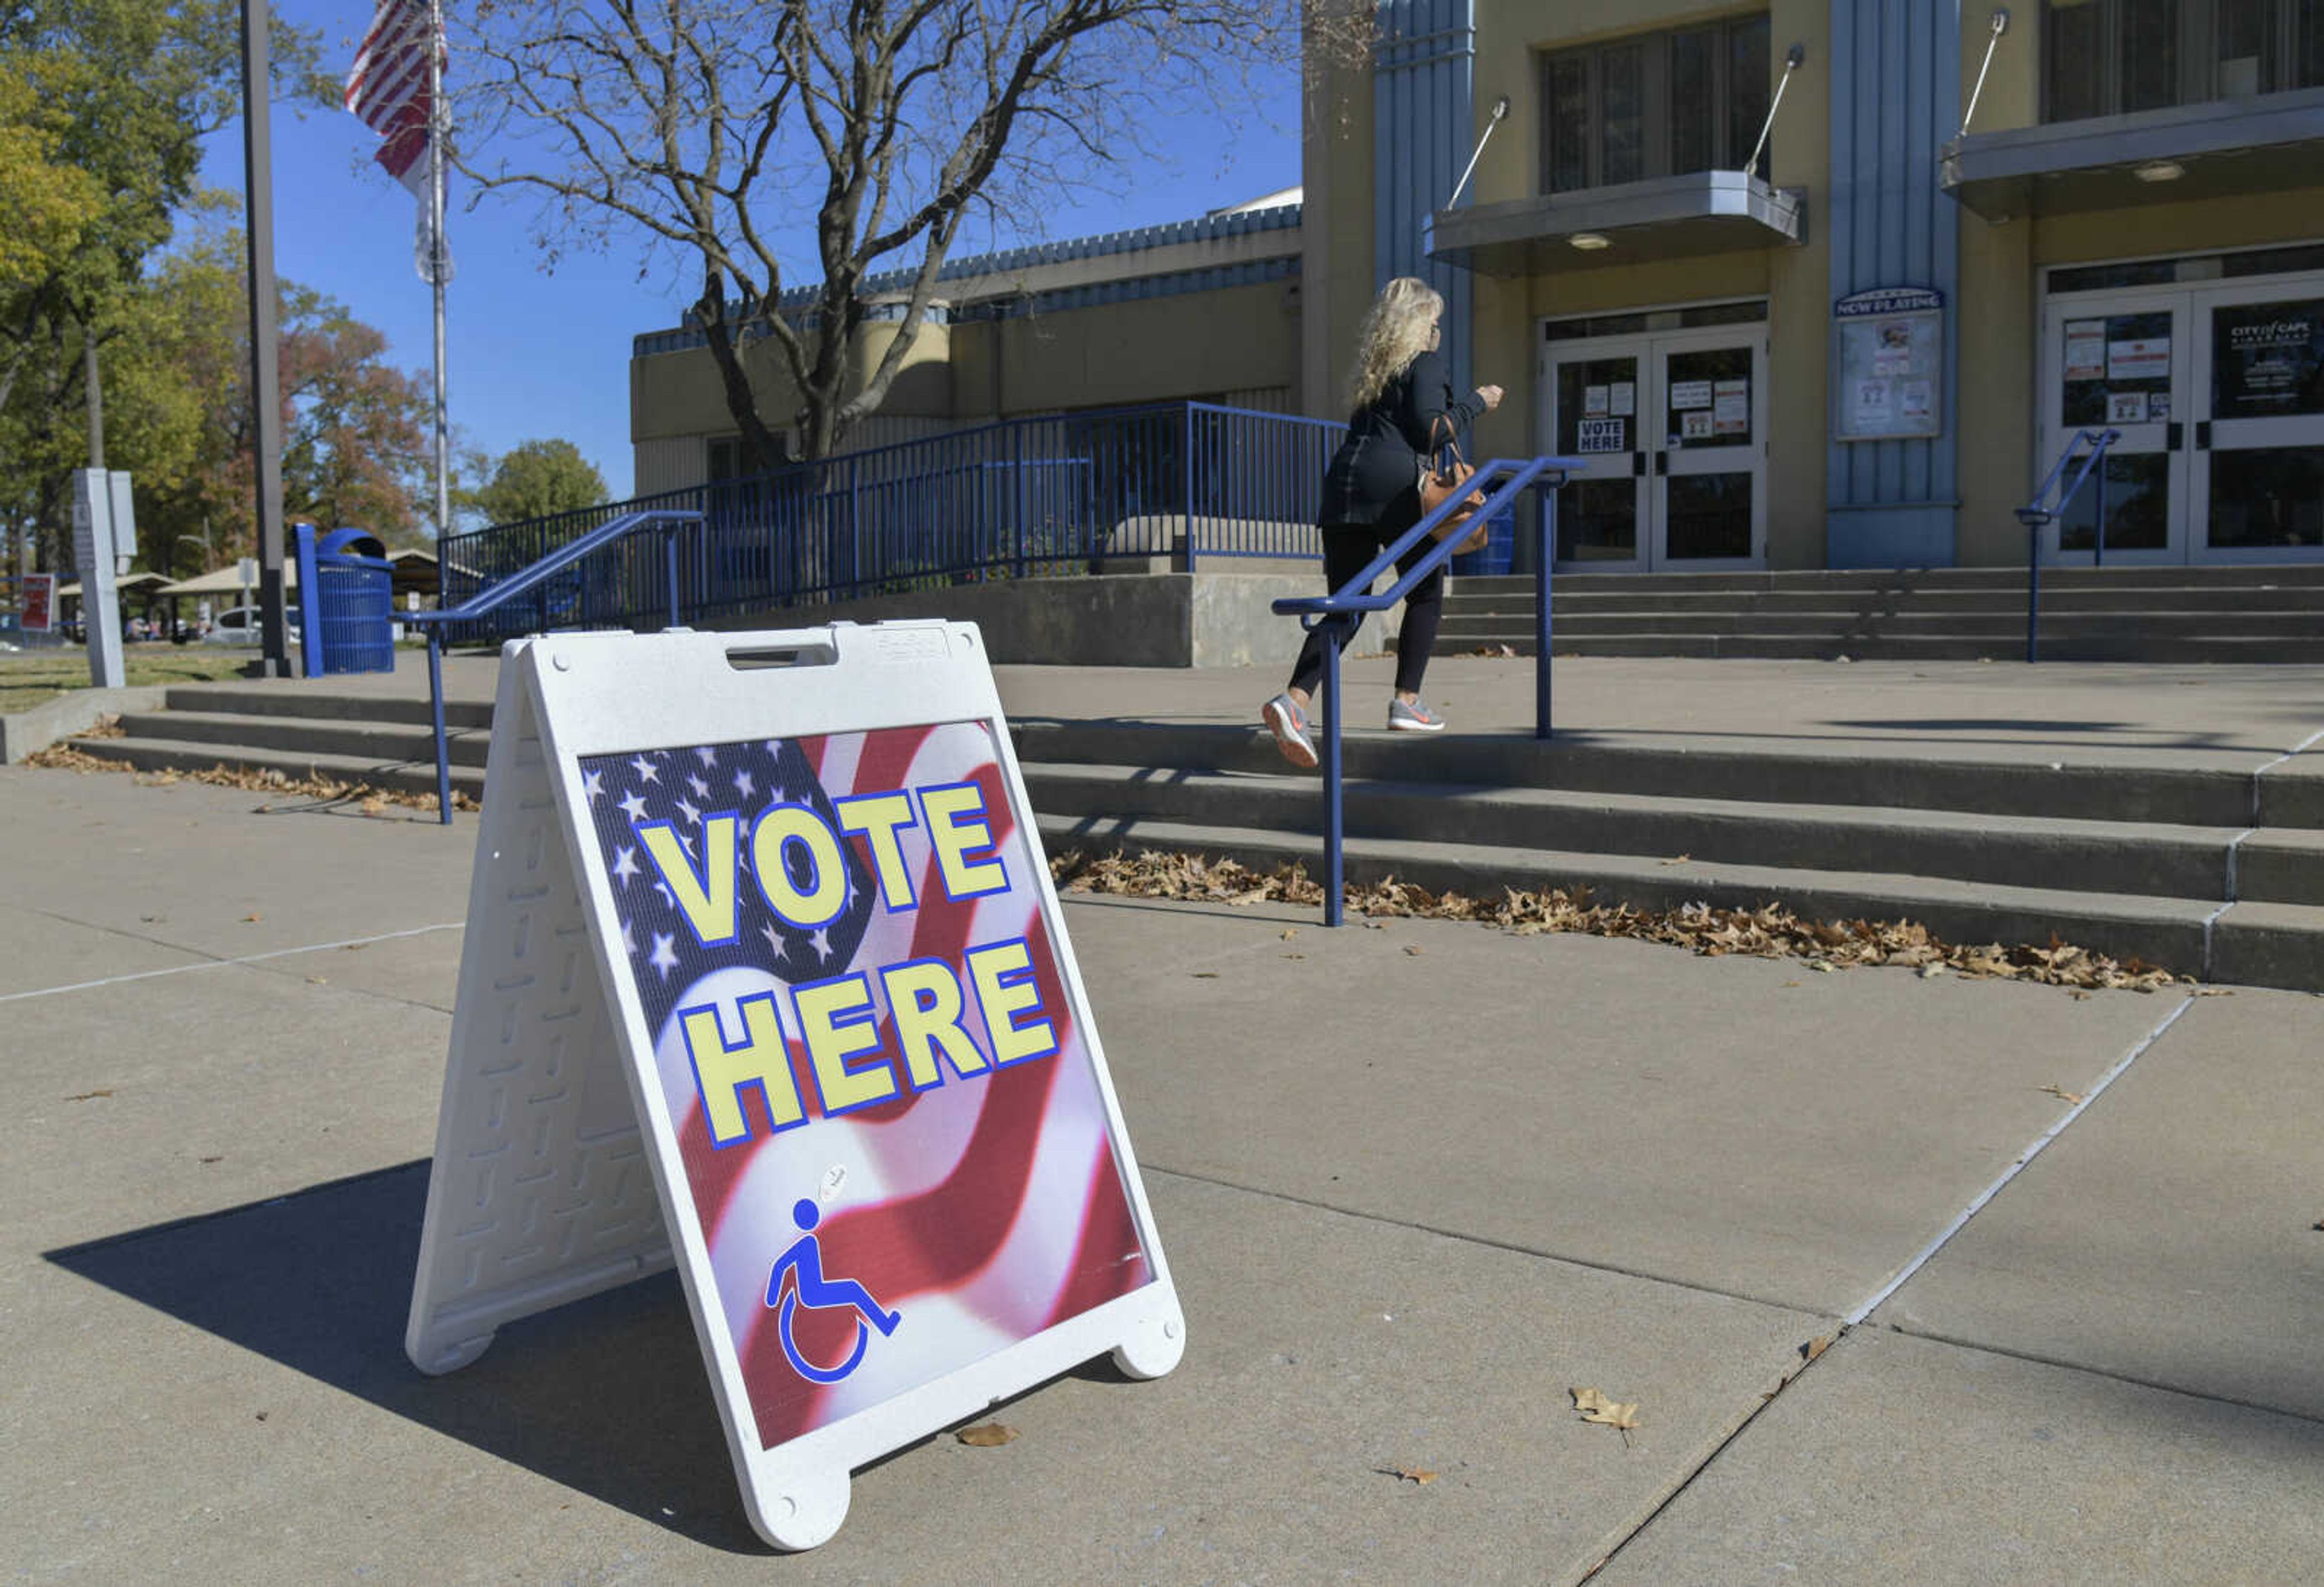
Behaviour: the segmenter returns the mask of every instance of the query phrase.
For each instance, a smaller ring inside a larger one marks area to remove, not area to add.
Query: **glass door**
[[[1647,343],[1592,341],[1554,353],[1547,368],[1553,454],[1586,458],[1589,463],[1558,492],[1555,554],[1558,566],[1593,572],[1643,571],[1648,566],[1646,451],[1640,421],[1653,411],[1645,382],[1649,372]]]
[[[2076,431],[2114,428],[2120,435],[2062,518],[2044,531],[2043,560],[2069,564],[2179,563],[2188,559],[2188,493],[2183,441],[2191,391],[2190,308],[2183,289],[2146,293],[2052,298],[2045,307],[2043,364],[2043,409],[2037,479],[2046,474]]]
[[[2193,298],[2196,364],[2207,376],[2197,383],[2190,472],[2190,497],[2203,527],[2197,557],[2208,562],[2280,562],[2324,558],[2324,278],[2290,279],[2198,290]]]
[[[1731,332],[1710,331],[1657,338],[1654,344],[1655,412],[1660,433],[1655,436],[1654,564],[1670,571],[1725,571],[1759,566],[1763,556],[1765,418],[1763,340],[1757,335],[1738,342]]]

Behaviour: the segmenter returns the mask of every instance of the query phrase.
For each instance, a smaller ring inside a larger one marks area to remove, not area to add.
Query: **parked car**
[[[262,608],[254,606],[240,606],[222,611],[214,619],[210,629],[202,635],[202,643],[213,645],[259,645],[263,637]],[[295,645],[300,641],[300,610],[291,606],[286,612],[289,642]]]

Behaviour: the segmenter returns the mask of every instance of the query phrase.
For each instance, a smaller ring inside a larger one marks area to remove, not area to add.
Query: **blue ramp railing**
[[[970,582],[1092,573],[1129,559],[1180,559],[1187,571],[1213,558],[1313,558],[1322,479],[1344,425],[1199,402],[1176,402],[1002,421],[725,481],[447,537],[438,547],[443,605],[455,608],[614,518],[640,510],[680,509],[699,514],[703,528],[683,546],[678,574],[696,619],[901,593]],[[456,643],[484,643],[550,628],[622,625],[660,610],[659,565],[632,546],[609,546],[533,589],[530,598],[483,614],[449,637]]]
[[[2105,454],[2122,434],[2116,428],[2079,430],[2070,440],[2030,502],[2014,510],[2028,531],[2028,619],[2025,658],[2030,665],[2038,661],[2039,576],[2042,530],[2061,519],[2088,478],[2096,471],[2094,565],[2102,565],[2104,541],[2107,530]],[[2070,483],[2060,484],[2080,449],[2089,446]]]
[[[1464,534],[1455,534],[1437,543],[1386,592],[1372,594],[1371,584],[1423,539],[1458,512],[1465,494],[1442,503],[1389,546],[1341,589],[1323,596],[1279,599],[1272,604],[1277,614],[1299,616],[1303,629],[1324,632],[1323,685],[1323,734],[1322,762],[1325,812],[1325,925],[1337,928],[1343,922],[1344,838],[1341,680],[1342,652],[1365,613],[1388,610],[1449,559]],[[1521,492],[1536,490],[1540,502],[1536,558],[1536,739],[1552,737],[1552,571],[1554,560],[1556,491],[1572,471],[1588,465],[1587,458],[1538,457],[1523,461],[1497,459],[1480,465],[1471,482],[1474,488],[1494,487],[1473,518],[1482,523],[1511,509]]]
[[[644,529],[660,528],[664,537],[664,583],[669,627],[681,626],[679,530],[690,525],[699,527],[703,516],[698,510],[664,508],[626,513],[603,523],[530,565],[450,608],[405,614],[405,621],[420,625],[427,631],[431,695],[431,715],[441,823],[452,821],[440,657],[447,627],[473,624],[494,611],[554,587],[557,581],[587,558]],[[570,622],[540,626],[577,627]]]

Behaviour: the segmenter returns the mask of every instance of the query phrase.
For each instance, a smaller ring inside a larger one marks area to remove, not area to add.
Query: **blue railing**
[[[2107,529],[2105,454],[2122,434],[2115,428],[2079,430],[2070,440],[2030,502],[2014,510],[2028,531],[2028,619],[2025,658],[2030,665],[2038,661],[2039,574],[2042,530],[2060,520],[2094,470],[2098,475],[2095,495],[2094,565],[2102,565],[2103,546]],[[2060,486],[2079,449],[2089,446],[2070,482]]]
[[[662,584],[670,628],[681,624],[679,530],[702,522],[702,513],[694,509],[659,508],[624,513],[599,524],[527,567],[474,595],[457,606],[407,614],[406,620],[422,626],[428,636],[432,725],[441,823],[452,821],[440,657],[447,628],[469,628],[493,613],[561,585],[572,570],[611,550],[632,550],[623,544],[641,530],[658,527],[663,531]]]
[[[669,572],[633,545],[603,545],[531,588],[529,601],[507,602],[455,628],[450,641],[484,643],[557,628],[628,626],[666,606],[665,578],[685,592],[688,611],[705,617],[902,592],[973,581],[1093,572],[1118,559],[1246,557],[1313,558],[1322,478],[1342,427],[1322,421],[1189,401],[1001,422],[775,471],[445,538],[438,551],[443,605],[454,609],[615,518],[638,511],[687,510],[703,523]]]
[[[1460,510],[1462,498],[1454,496],[1426,515],[1340,589],[1324,596],[1280,599],[1272,603],[1276,613],[1300,617],[1303,629],[1323,631],[1322,765],[1325,811],[1324,857],[1325,925],[1336,928],[1342,923],[1344,895],[1341,665],[1342,649],[1365,613],[1388,610],[1450,559],[1462,533],[1437,543],[1386,592],[1372,594],[1371,584],[1425,537]],[[1572,471],[1589,465],[1587,458],[1538,457],[1526,461],[1495,459],[1479,467],[1471,483],[1480,489],[1501,481],[1473,515],[1480,522],[1510,511],[1524,491],[1537,490],[1540,502],[1536,561],[1536,739],[1552,737],[1552,573],[1555,545],[1555,492]]]

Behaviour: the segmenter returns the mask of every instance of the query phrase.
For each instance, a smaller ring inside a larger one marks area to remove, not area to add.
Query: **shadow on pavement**
[[[413,1368],[402,1346],[430,1165],[423,1160],[236,1208],[123,1234],[44,1253],[57,1266],[401,1416],[701,1543],[734,1553],[770,1555],[743,1514],[701,1353],[674,1273],[665,1273],[508,1326],[477,1363],[438,1379]]]

